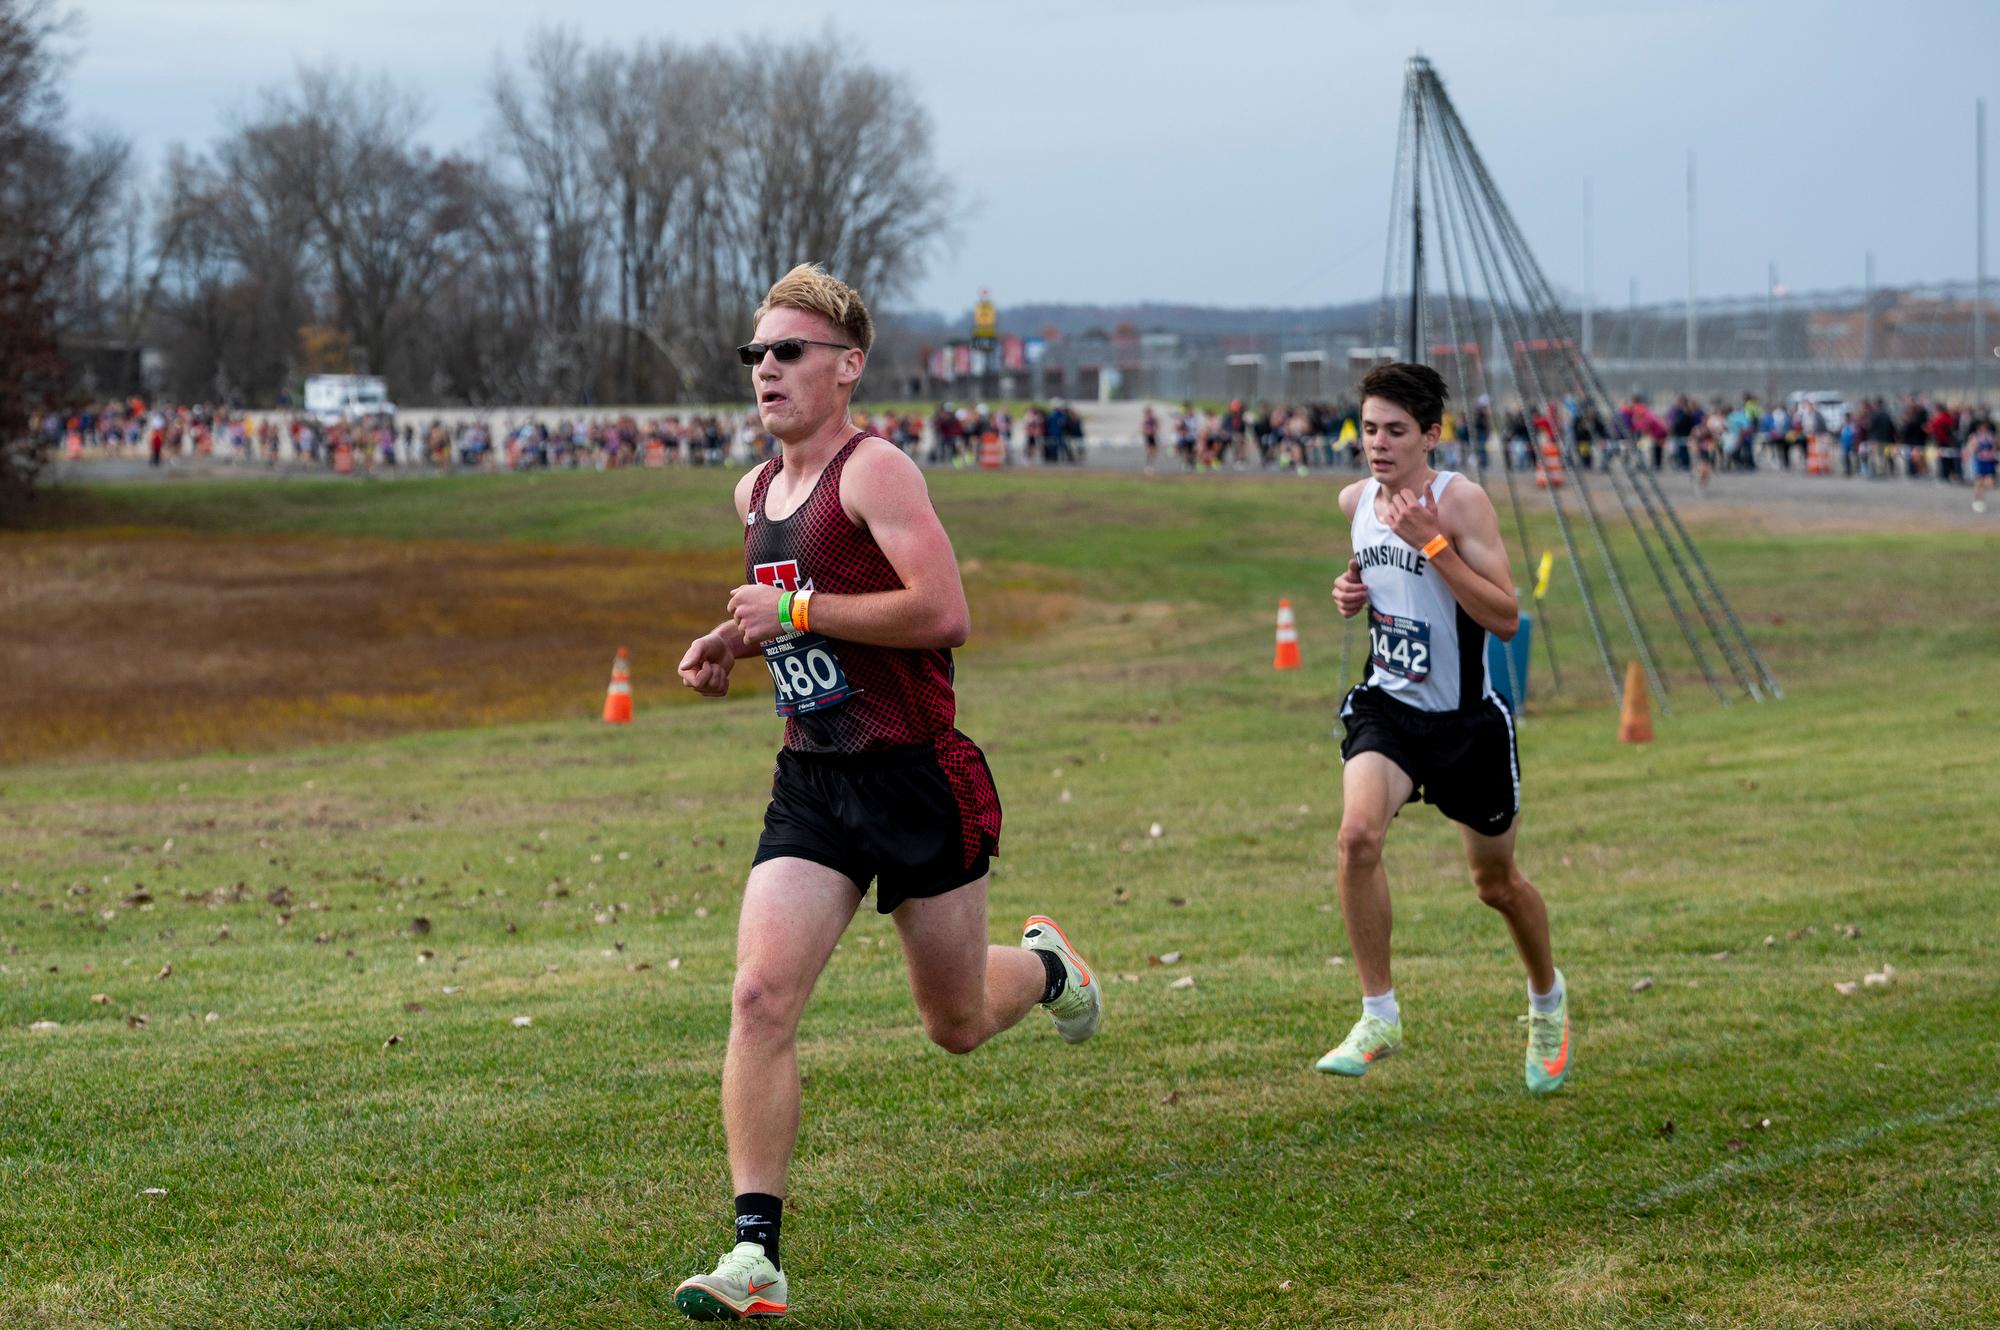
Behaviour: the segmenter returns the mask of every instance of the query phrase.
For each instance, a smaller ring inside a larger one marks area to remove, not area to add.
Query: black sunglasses
[[[781,363],[791,363],[800,359],[807,345],[826,346],[844,350],[857,349],[848,345],[800,338],[787,338],[767,344],[754,342],[737,347],[737,351],[743,365],[753,368],[760,364],[767,352],[772,355]]]

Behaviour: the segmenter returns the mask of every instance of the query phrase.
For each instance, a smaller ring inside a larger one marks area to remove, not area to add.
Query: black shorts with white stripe
[[[1519,769],[1513,719],[1504,702],[1493,696],[1453,712],[1429,712],[1410,706],[1367,684],[1352,689],[1340,708],[1345,727],[1341,750],[1344,762],[1363,752],[1381,752],[1405,772],[1415,784],[1410,799],[1427,801],[1449,818],[1485,836],[1501,836],[1519,812]]]

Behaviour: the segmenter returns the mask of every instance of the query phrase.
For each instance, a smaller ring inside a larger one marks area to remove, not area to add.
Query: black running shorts
[[[1415,782],[1410,800],[1424,799],[1449,818],[1485,836],[1503,835],[1519,812],[1519,769],[1512,715],[1496,696],[1454,712],[1431,712],[1412,707],[1369,685],[1358,686],[1349,693],[1340,711],[1345,728],[1341,749],[1344,762],[1363,752],[1382,752]]]
[[[781,751],[754,864],[780,858],[806,859],[841,872],[863,893],[875,882],[878,912],[888,915],[905,900],[938,896],[985,877],[997,847],[1001,807],[982,753],[968,740],[955,732],[938,742],[851,754]]]

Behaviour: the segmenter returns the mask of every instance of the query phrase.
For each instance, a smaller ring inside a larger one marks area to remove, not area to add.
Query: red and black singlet
[[[798,752],[853,754],[936,742],[954,734],[953,659],[949,649],[905,649],[827,639],[854,693],[835,707],[787,717],[785,747]],[[787,518],[771,520],[764,512],[767,492],[784,465],[782,456],[766,463],[753,483],[745,538],[746,578],[766,585],[838,595],[878,593],[905,587],[870,533],[853,525],[840,501],[841,475],[854,450],[868,433],[851,438],[825,466],[810,495]]]

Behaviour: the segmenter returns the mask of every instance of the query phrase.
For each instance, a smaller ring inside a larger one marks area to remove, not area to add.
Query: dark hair
[[[1437,371],[1424,364],[1398,362],[1376,366],[1364,378],[1360,386],[1360,398],[1377,397],[1401,407],[1416,420],[1421,430],[1426,431],[1441,424],[1444,404],[1448,392],[1444,379]]]

